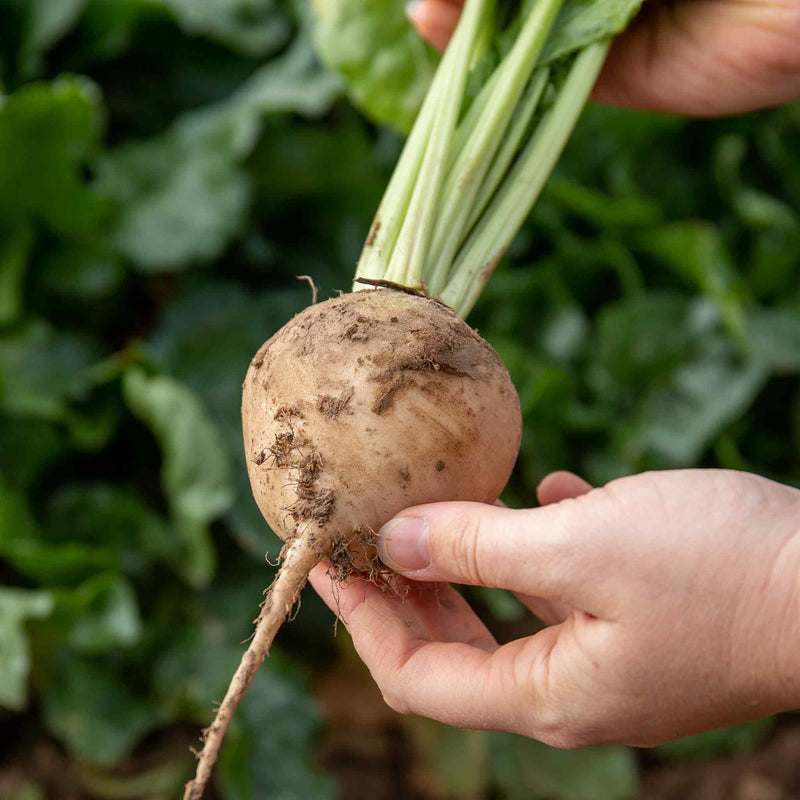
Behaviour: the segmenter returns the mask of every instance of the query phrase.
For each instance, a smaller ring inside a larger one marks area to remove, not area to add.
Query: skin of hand
[[[409,590],[402,598],[360,579],[337,588],[320,565],[310,581],[330,607],[339,614],[389,705],[397,711],[430,717],[458,727],[512,731],[564,749],[612,742],[646,747],[705,730],[751,720],[800,706],[800,491],[750,474],[719,470],[686,470],[643,473],[594,489],[571,473],[552,473],[537,489],[542,507],[522,510],[459,501],[407,508],[379,533],[379,554]],[[539,633],[500,646],[450,582],[510,589],[547,625]]]
[[[593,99],[603,103],[703,117],[743,113],[800,99],[800,0],[645,0],[641,12],[625,32],[615,40],[594,92]],[[439,49],[443,49],[454,29],[461,11],[462,0],[415,0],[407,6],[410,19],[424,37]]]

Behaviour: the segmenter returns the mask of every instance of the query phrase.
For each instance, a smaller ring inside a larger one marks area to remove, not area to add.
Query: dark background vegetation
[[[194,764],[188,750],[224,690],[273,569],[263,558],[279,549],[251,500],[240,446],[239,391],[248,361],[259,345],[310,299],[309,287],[294,276],[311,274],[324,295],[348,287],[360,246],[401,144],[400,136],[372,124],[345,99],[343,82],[316,63],[303,10],[262,0],[0,0],[0,524],[0,796],[14,800],[175,799]],[[602,108],[588,110],[540,204],[470,320],[501,351],[520,393],[526,422],[523,451],[506,500],[530,505],[538,479],[554,468],[572,468],[596,483],[643,469],[701,465],[750,470],[800,486],[800,106],[705,123]],[[308,591],[298,618],[284,630],[235,720],[217,776],[216,796],[227,800],[356,798],[612,800],[689,797],[773,800],[800,796],[800,742],[791,717],[711,734],[643,754],[621,747],[564,753],[512,736],[459,731],[399,717],[386,710],[330,615]],[[532,630],[511,597],[488,591],[471,597],[502,636]]]

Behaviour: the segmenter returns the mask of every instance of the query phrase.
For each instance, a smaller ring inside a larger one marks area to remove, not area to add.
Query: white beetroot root
[[[417,504],[451,500],[495,501],[510,476],[521,440],[520,404],[508,373],[494,350],[449,308],[428,298],[389,289],[378,289],[346,295],[311,306],[288,323],[257,352],[244,381],[242,408],[244,443],[249,475],[257,505],[272,528],[286,543],[283,564],[264,602],[254,635],[213,722],[206,732],[195,779],[187,784],[184,800],[199,800],[208,781],[233,714],[266,655],[276,633],[296,601],[312,567],[327,560],[331,577],[340,583],[356,572],[378,582],[386,579],[374,546],[376,530],[399,511]]]

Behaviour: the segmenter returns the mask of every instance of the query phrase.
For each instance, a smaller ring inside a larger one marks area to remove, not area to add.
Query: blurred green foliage
[[[308,8],[268,0],[0,0],[0,355],[0,697],[5,723],[54,738],[80,766],[100,796],[174,798],[193,765],[190,755],[147,775],[111,773],[143,740],[178,723],[205,725],[237,662],[263,590],[275,572],[262,557],[279,549],[251,499],[240,445],[238,392],[247,364],[258,346],[311,298],[296,275],[311,274],[324,294],[348,286],[360,246],[401,144],[397,134],[372,127],[343,97],[343,80],[317,65],[310,41]],[[530,504],[536,482],[551,468],[573,468],[596,483],[633,471],[698,464],[750,470],[800,485],[800,106],[709,123],[600,108],[589,109],[531,219],[471,320],[500,351],[520,391],[525,417],[524,445],[508,501]],[[230,799],[334,797],[335,781],[313,764],[313,741],[323,723],[308,690],[307,673],[333,658],[331,617],[310,597],[262,670],[234,725],[217,778],[219,796]],[[621,748],[561,754],[525,740],[483,734],[485,769],[473,782],[501,798],[625,799],[636,793],[636,761]],[[696,757],[755,745],[762,728],[682,742],[663,752],[665,758]],[[466,774],[446,768],[464,733],[440,734],[441,773],[455,792]],[[44,796],[30,783],[17,796]],[[515,613],[498,600],[501,616]]]
[[[409,132],[429,86],[439,60],[439,54],[419,36],[408,20],[404,4],[391,0],[315,0],[312,26],[315,44],[322,62],[345,78],[348,94],[357,106],[376,122],[389,125],[405,133]],[[615,35],[624,29],[640,7],[642,0],[565,0],[554,23],[539,59],[538,64],[551,64],[592,44]],[[535,0],[524,0],[516,3],[498,3],[483,25],[483,51],[469,76],[469,83],[477,92],[482,81],[510,49],[519,34],[522,22],[532,10]]]

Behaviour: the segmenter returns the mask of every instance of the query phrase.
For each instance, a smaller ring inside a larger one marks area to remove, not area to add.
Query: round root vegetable
[[[289,614],[312,568],[322,560],[329,564],[332,578],[341,582],[354,573],[383,581],[382,568],[375,550],[375,532],[396,513],[415,504],[449,500],[495,501],[509,478],[520,444],[521,418],[518,398],[507,371],[494,350],[448,307],[425,297],[389,289],[377,289],[339,297],[305,309],[262,346],[252,361],[243,385],[242,418],[248,471],[256,501],[269,525],[285,542],[282,567],[265,600],[256,625],[256,631],[206,737],[195,780],[188,783],[185,798],[195,800],[201,796],[234,711],[264,659],[278,628]]]
[[[494,350],[448,308],[429,299],[384,288],[347,295],[307,308],[264,345],[253,360],[244,383],[242,410],[245,449],[254,496],[269,526],[287,543],[303,540],[331,564],[334,578],[344,581],[353,570],[375,574],[381,570],[372,545],[376,531],[397,512],[412,505],[443,500],[496,501],[510,474],[520,443],[520,405],[507,371]]]

